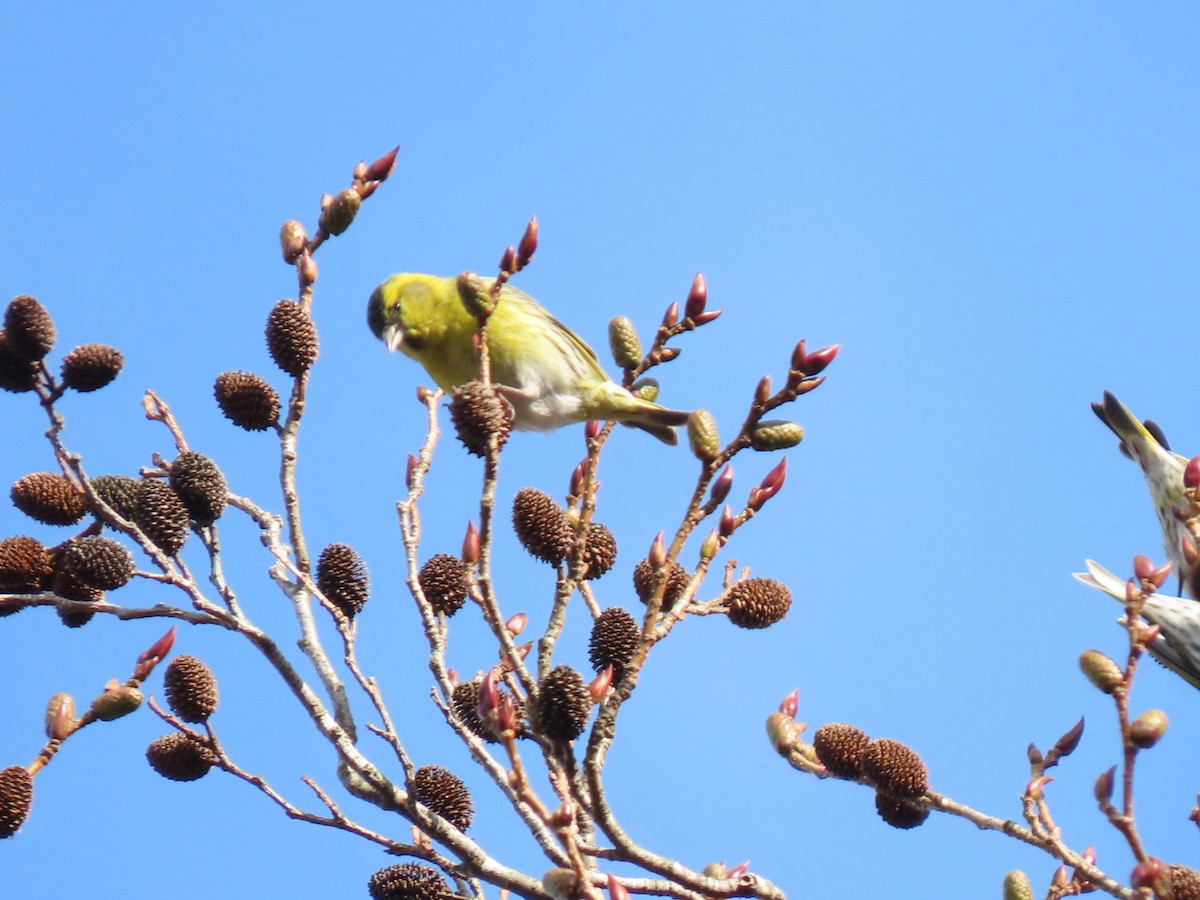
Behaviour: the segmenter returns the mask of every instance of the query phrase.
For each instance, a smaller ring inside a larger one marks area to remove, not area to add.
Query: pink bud
[[[808,376],[818,375],[835,359],[840,348],[840,344],[835,344],[820,349],[805,356],[804,363],[802,370]]]
[[[815,377],[806,378],[801,382],[794,389],[796,396],[800,396],[814,390],[826,381],[824,376],[817,376]]]
[[[681,348],[675,347],[664,347],[659,353],[659,359],[663,362],[668,362],[678,357],[682,353]]]
[[[516,259],[517,270],[523,269],[531,260],[538,246],[538,224],[536,216],[532,216],[526,228],[518,245]]]
[[[525,643],[514,648],[515,655],[522,661],[526,659],[531,651],[533,646],[532,640]]]
[[[365,161],[359,161],[354,167],[352,171],[352,176],[355,181],[360,182],[364,180],[368,170]]]
[[[672,328],[678,323],[679,303],[671,303],[665,311],[662,321],[662,327],[668,328]]]
[[[806,347],[806,339],[801,339],[796,345],[793,351],[791,359],[791,369],[801,372],[805,371]]]
[[[458,687],[460,681],[455,668],[449,668],[447,671],[447,680],[452,690]]]
[[[399,145],[370,164],[365,174],[364,181],[382,181],[387,179],[395,168]]]
[[[333,197],[327,193],[323,193],[320,198],[319,205],[322,211],[329,207],[333,201]]]
[[[162,660],[171,651],[177,632],[177,626],[172,626],[168,631],[138,657],[138,663],[149,662],[153,665]]]
[[[508,619],[505,626],[508,632],[514,637],[520,634],[526,626],[527,622],[527,615],[523,613],[517,613]]]
[[[779,706],[779,711],[792,718],[794,718],[798,712],[798,688],[794,688],[781,702]]]
[[[601,428],[601,424],[599,420],[589,420],[585,426],[585,435],[588,440],[594,440],[599,436]]]
[[[664,537],[664,533],[660,531],[653,540],[648,556],[649,562],[655,569],[660,568],[666,563],[666,551]]]
[[[724,312],[721,308],[716,310],[707,310],[693,317],[693,321],[696,326],[700,326],[708,323],[716,319]]]
[[[707,288],[705,279],[702,273],[698,272],[694,279],[685,303],[684,314],[686,318],[694,319],[699,315],[704,312],[707,301]]]
[[[1139,554],[1134,557],[1133,564],[1134,572],[1139,581],[1148,578],[1153,572],[1155,567],[1152,562],[1147,556]]]
[[[588,689],[593,703],[600,703],[610,688],[614,677],[614,666],[610,663],[599,673],[595,677],[588,685]]]
[[[492,667],[485,676],[481,684],[479,692],[476,711],[479,718],[486,721],[488,715],[500,705],[501,694],[499,686],[499,679],[498,668]]]
[[[754,401],[757,405],[761,405],[767,402],[771,395],[772,385],[771,379],[769,375],[764,375],[758,383],[755,393]]]
[[[728,877],[732,878],[739,877],[747,872],[750,864],[749,860],[747,860],[742,863],[728,869]]]
[[[1094,866],[1096,861],[1097,856],[1094,846],[1088,845],[1082,855],[1083,861],[1090,866]]]
[[[730,491],[733,481],[734,473],[731,465],[727,464],[722,471],[713,482],[710,491],[710,497],[714,503],[720,503],[724,501]]]
[[[500,261],[499,266],[500,271],[507,274],[513,274],[516,270],[516,251],[514,247],[510,245],[505,250]]]
[[[775,493],[781,488],[786,478],[787,462],[787,458],[783,457],[777,465],[770,470],[760,483],[760,486],[765,490],[770,490]]]
[[[1046,785],[1054,780],[1051,776],[1042,775],[1034,778],[1028,783],[1025,790],[1025,794],[1035,800],[1041,799],[1043,795],[1043,790]]]
[[[1155,569],[1148,578],[1157,588],[1161,588],[1168,578],[1173,567],[1172,562],[1167,562]]]
[[[520,723],[517,715],[513,698],[510,694],[505,693],[501,698],[497,708],[497,723],[502,731],[516,731]]]
[[[318,269],[316,261],[310,255],[304,255],[299,259],[298,269],[299,279],[306,285],[311,285],[315,284],[318,278]]]
[[[571,496],[578,497],[582,489],[587,460],[586,459],[579,462],[572,472],[569,488],[569,492]]]
[[[406,485],[410,490],[413,486],[413,481],[419,461],[418,457],[414,454],[410,453],[407,458],[406,473]]]
[[[462,558],[464,562],[473,565],[479,561],[480,553],[480,540],[478,531],[473,522],[469,522],[467,528],[462,547]]]
[[[722,537],[728,538],[734,531],[736,527],[736,519],[730,507],[726,505],[723,510],[721,517],[720,517],[718,530]]]
[[[1056,869],[1052,879],[1052,885],[1056,888],[1065,888],[1070,882],[1070,876],[1066,865],[1061,865]]]
[[[607,885],[611,900],[630,900],[630,894],[624,885],[619,881],[615,875],[609,873],[607,877]]]
[[[1095,783],[1094,788],[1094,795],[1097,801],[1101,803],[1106,803],[1111,800],[1113,793],[1117,770],[1117,766],[1113,766],[1099,777]]]
[[[1187,464],[1184,471],[1184,483],[1187,488],[1195,488],[1200,486],[1200,454],[1190,460]]]

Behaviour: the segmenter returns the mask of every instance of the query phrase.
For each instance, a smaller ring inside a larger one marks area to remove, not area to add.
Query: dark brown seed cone
[[[49,551],[36,539],[26,536],[16,536],[0,540],[0,593],[32,593],[46,589],[52,580],[53,568]]]
[[[0,771],[0,839],[11,837],[20,827],[29,815],[33,798],[33,777],[23,766],[10,766]]]
[[[882,791],[877,791],[875,797],[876,809],[880,817],[887,823],[899,829],[911,829],[919,826],[927,820],[929,815],[929,809],[927,805],[918,801],[902,799],[893,796]]]
[[[490,434],[494,432],[498,435],[498,447],[503,447],[511,432],[513,416],[513,408],[492,386],[473,380],[456,390],[450,402],[450,414],[459,440],[470,453],[479,457],[486,456]]]
[[[95,613],[89,610],[66,610],[58,607],[56,611],[63,625],[69,628],[79,628],[84,626],[94,618]]]
[[[593,580],[599,578],[610,570],[617,557],[617,546],[615,538],[610,530],[600,523],[590,522],[586,530],[587,537],[584,555],[586,570],[584,576],[585,580]]]
[[[50,550],[52,562],[55,570],[51,582],[51,588],[53,592],[64,599],[82,602],[97,602],[105,599],[105,591],[87,584],[70,573],[63,565],[63,559],[71,545],[79,539],[73,539]]]
[[[1173,893],[1173,900],[1200,900],[1200,872],[1188,867],[1172,863],[1170,867],[1171,877],[1171,886]]]
[[[214,386],[214,395],[223,414],[236,425],[246,430],[257,431],[267,430],[277,422],[280,410],[280,398],[275,389],[259,376],[249,373],[237,371],[227,371],[219,375]]]
[[[269,353],[279,368],[293,377],[299,377],[312,366],[318,356],[318,341],[315,325],[311,317],[301,304],[295,300],[285,299],[276,304],[269,315],[265,333]]]
[[[38,372],[37,364],[28,360],[17,351],[6,332],[0,330],[0,389],[15,393],[32,392],[36,383]]]
[[[524,488],[514,497],[512,519],[515,534],[524,548],[534,557],[555,566],[564,559],[569,551],[573,536],[562,510],[550,496],[536,488]]]
[[[686,568],[677,561],[673,561],[670,566],[661,609],[665,611],[670,610],[685,593],[690,579]],[[633,580],[635,591],[642,603],[648,603],[651,598],[657,573],[648,558],[644,558],[635,565],[633,572]]]
[[[559,665],[550,670],[539,685],[536,704],[537,729],[544,737],[560,741],[572,741],[582,733],[590,714],[592,704],[591,697],[580,673],[567,665]]]
[[[114,381],[123,366],[123,355],[115,348],[102,344],[94,343],[76,347],[65,356],[62,362],[61,373],[64,385],[79,392],[91,392],[99,389]]]
[[[369,881],[368,888],[372,900],[442,900],[451,894],[439,872],[431,867],[417,863],[404,863],[386,867],[374,873]]]
[[[604,610],[598,618],[594,621],[589,642],[589,657],[594,670],[598,673],[610,664],[614,666],[614,680],[619,680],[625,666],[636,651],[640,641],[640,626],[628,611],[620,607],[611,607]]]
[[[119,515],[128,521],[132,521],[137,507],[140,480],[125,475],[102,475],[91,479],[91,486],[98,496]]]
[[[204,723],[217,708],[219,696],[215,676],[204,662],[192,655],[181,655],[174,658],[164,673],[164,689],[168,703],[177,716],[187,723]]]
[[[321,592],[348,617],[352,618],[362,610],[369,597],[369,578],[365,563],[356,551],[347,545],[334,542],[323,549],[318,560],[316,580]]]
[[[203,454],[193,451],[187,451],[179,455],[171,465],[170,482],[194,521],[201,526],[211,525],[224,511],[227,501],[227,484],[224,476],[216,464]]]
[[[56,331],[52,318],[44,306],[32,296],[20,295],[11,300],[4,313],[3,326],[14,352],[31,362],[41,361],[52,348],[56,337]]]
[[[182,732],[176,731],[154,739],[147,748],[146,757],[151,767],[160,775],[171,780],[184,782],[197,780],[207,774],[215,762],[215,757],[211,750]]]
[[[82,519],[86,511],[83,494],[61,473],[39,472],[24,476],[15,482],[10,491],[11,500],[19,510],[32,518],[45,524],[63,526],[74,524]]]
[[[465,833],[469,828],[473,819],[473,803],[467,788],[459,778],[444,768],[434,765],[426,765],[417,769],[413,783],[413,793],[418,801]]]
[[[765,628],[780,621],[786,616],[791,604],[791,593],[785,585],[773,579],[761,578],[749,578],[733,586],[727,604],[729,620],[739,627],[750,629]]]
[[[886,738],[879,738],[870,741],[862,753],[861,762],[862,773],[881,791],[899,799],[912,800],[922,796],[928,789],[928,776],[926,766],[917,753],[901,742]]]
[[[61,572],[89,587],[101,591],[117,589],[128,582],[135,569],[134,559],[126,548],[110,538],[97,536],[85,536],[70,540],[64,546],[59,562]]]
[[[869,741],[869,737],[859,728],[845,723],[831,723],[820,727],[814,735],[813,744],[816,753],[821,762],[830,773],[840,778],[857,779],[861,774],[861,761],[862,755]]]
[[[138,504],[134,514],[134,521],[155,546],[168,555],[173,555],[181,549],[189,534],[189,513],[176,492],[166,483],[157,479],[144,478],[139,486]]]
[[[435,610],[448,616],[452,616],[463,606],[469,590],[469,567],[461,559],[445,553],[439,553],[430,558],[420,569],[418,579],[422,592]]]

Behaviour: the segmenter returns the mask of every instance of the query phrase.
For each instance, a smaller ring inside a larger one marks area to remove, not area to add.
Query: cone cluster
[[[227,371],[219,375],[214,386],[214,395],[223,414],[237,426],[250,431],[260,431],[268,429],[277,423],[280,410],[280,397],[272,386],[259,376],[241,371]]]
[[[763,578],[749,578],[734,585],[730,591],[727,604],[729,620],[739,627],[750,629],[765,628],[780,621],[786,616],[791,604],[791,593],[785,585],[773,579]]]
[[[203,723],[216,711],[219,698],[217,683],[214,675],[204,662],[192,655],[181,655],[174,658],[164,673],[164,687],[166,698],[171,709],[183,721],[193,723]]]
[[[572,741],[582,733],[590,714],[592,703],[591,697],[580,673],[566,664],[552,668],[541,681],[538,688],[536,703],[536,718],[538,730],[547,738],[560,741]]]
[[[413,793],[417,800],[461,831],[466,832],[472,823],[473,815],[473,803],[467,788],[459,778],[444,768],[434,765],[426,765],[417,769],[413,782]]]
[[[470,454],[480,457],[486,456],[490,436],[494,433],[498,436],[498,446],[503,446],[512,432],[513,407],[496,390],[494,386],[477,381],[471,381],[456,390],[450,402],[450,416],[460,441]]]
[[[614,668],[614,680],[618,680],[622,675],[624,667],[634,655],[640,642],[640,627],[632,615],[622,607],[611,607],[604,610],[598,618],[594,621],[589,642],[589,657],[594,670],[599,672],[611,664]]]
[[[443,878],[434,868],[418,863],[402,863],[381,869],[373,874],[367,886],[372,900],[442,900],[451,894]]]
[[[369,596],[369,577],[365,563],[354,549],[343,543],[334,543],[325,547],[318,559],[316,579],[321,592],[347,617],[352,618],[362,611]]]
[[[434,554],[421,568],[417,579],[422,591],[434,610],[447,616],[452,616],[464,605],[469,589],[469,567],[460,558],[444,553]]]
[[[224,475],[213,461],[199,452],[187,451],[179,455],[172,464],[170,475],[170,484],[177,494],[193,520],[200,526],[208,526],[221,516],[227,504],[227,484]]]

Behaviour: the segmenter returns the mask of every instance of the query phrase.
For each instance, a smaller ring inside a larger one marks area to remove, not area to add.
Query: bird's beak
[[[382,340],[389,352],[393,352],[400,348],[404,338],[404,330],[399,326],[394,324],[385,326],[382,331],[380,336]]]

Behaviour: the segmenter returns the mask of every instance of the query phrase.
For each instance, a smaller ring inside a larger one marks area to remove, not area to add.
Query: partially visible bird
[[[678,443],[674,427],[687,423],[688,413],[669,409],[637,397],[608,378],[592,349],[531,297],[505,284],[487,324],[487,343],[493,381],[514,408],[514,427],[527,430],[551,430],[567,424],[597,419],[615,420],[643,429],[668,444]],[[419,362],[442,390],[451,391],[479,377],[479,366],[474,342],[478,323],[461,302],[455,278],[412,273],[394,274],[373,290],[366,315],[371,330],[392,352],[397,349]]]
[[[1186,496],[1183,475],[1189,459],[1171,451],[1161,430],[1152,422],[1141,423],[1111,392],[1105,391],[1103,402],[1092,404],[1093,412],[1120,438],[1122,451],[1136,462],[1142,471],[1161,526],[1166,553],[1179,579],[1181,591],[1184,585],[1191,587],[1195,566],[1188,564],[1182,549],[1187,527],[1176,514],[1177,510],[1187,514],[1191,508]]]
[[[1148,649],[1156,660],[1200,690],[1200,603],[1189,599],[1154,592],[1143,604],[1141,616],[1153,625],[1158,625],[1161,630]],[[1127,584],[1095,561],[1087,560],[1088,573],[1073,573],[1076,579],[1109,595],[1124,605]]]

